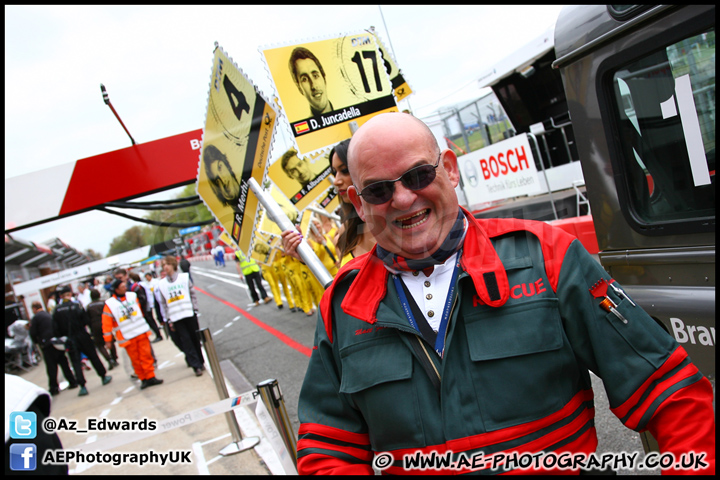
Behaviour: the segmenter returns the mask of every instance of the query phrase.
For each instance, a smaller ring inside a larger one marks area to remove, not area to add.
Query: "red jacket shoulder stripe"
[[[493,219],[478,219],[479,224],[487,231],[488,236],[493,237],[516,231],[525,230],[535,235],[540,241],[544,259],[546,272],[553,291],[557,292],[560,270],[567,250],[575,237],[561,229],[552,226],[544,222],[538,221],[509,218],[497,218]]]

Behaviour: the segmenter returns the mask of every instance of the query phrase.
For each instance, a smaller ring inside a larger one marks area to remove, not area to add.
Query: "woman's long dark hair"
[[[365,223],[359,216],[352,203],[341,203],[341,219],[345,228],[343,232],[339,237],[337,247],[341,253],[340,257],[341,259],[355,248],[358,244],[360,240],[359,230],[363,228]],[[329,158],[331,163],[334,154],[336,154],[342,163],[347,167],[347,155],[350,139],[346,139],[336,145],[330,152]]]

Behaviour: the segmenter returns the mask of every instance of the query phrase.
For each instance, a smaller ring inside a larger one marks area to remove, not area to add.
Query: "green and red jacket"
[[[486,459],[499,452],[592,453],[597,447],[590,370],[603,379],[612,411],[628,427],[637,431],[650,430],[665,453],[707,452],[705,459],[714,473],[715,444],[712,387],[673,338],[639,307],[607,290],[628,324],[600,308],[600,300],[589,292],[597,280],[611,278],[574,237],[545,223],[512,219],[475,219],[465,211],[470,225],[463,245],[458,284],[442,359],[426,343],[425,347],[442,378],[438,391],[412,345],[419,337],[403,313],[391,274],[372,251],[344,265],[323,297],[313,351],[299,399],[298,473],[371,474],[374,455],[390,453],[395,461],[383,473],[466,473],[472,470],[404,470],[403,455],[452,453],[452,459],[467,458],[482,452]]]

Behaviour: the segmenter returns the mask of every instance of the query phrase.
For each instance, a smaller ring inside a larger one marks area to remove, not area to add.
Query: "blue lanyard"
[[[462,254],[462,249],[459,250],[444,308],[442,318],[438,330],[434,348],[437,354],[442,358],[444,352],[445,342],[445,335],[447,328],[453,302],[453,298],[456,287],[456,281],[458,276],[460,259]],[[410,308],[409,302],[405,294],[401,284],[401,280],[398,275],[393,275],[393,278],[398,296],[406,316],[409,322],[414,329],[420,332],[418,325]]]

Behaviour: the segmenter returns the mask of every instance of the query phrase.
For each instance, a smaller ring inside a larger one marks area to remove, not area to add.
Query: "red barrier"
[[[597,254],[599,250],[597,239],[592,217],[591,215],[583,215],[585,216],[574,217],[547,222],[550,224],[560,228],[576,237],[591,254]]]

